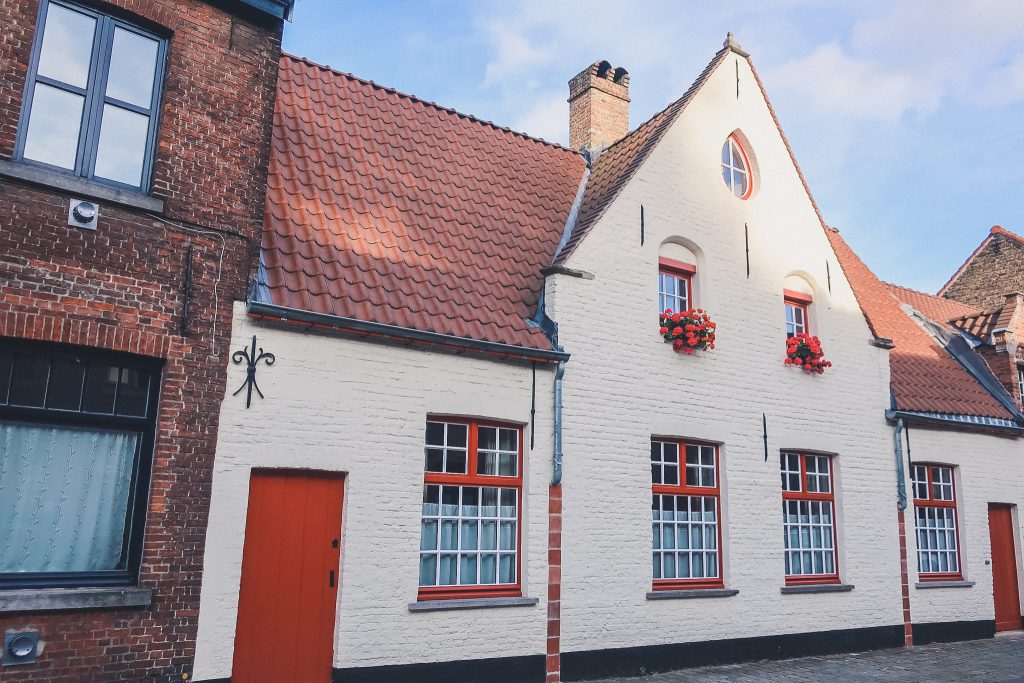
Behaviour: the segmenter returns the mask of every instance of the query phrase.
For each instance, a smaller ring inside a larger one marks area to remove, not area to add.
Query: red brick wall
[[[546,660],[546,683],[557,683],[561,682],[560,673],[560,609],[562,526],[562,486],[549,486],[549,505],[548,518],[549,524],[548,557],[547,614]]]
[[[204,541],[220,399],[224,396],[232,302],[244,296],[261,229],[270,127],[280,48],[280,26],[261,27],[198,0],[119,0],[94,6],[120,8],[170,29],[171,37],[152,194],[165,200],[166,212],[159,218],[102,201],[98,231],[67,227],[68,194],[0,178],[0,336],[67,342],[142,354],[165,359],[140,585],[154,589],[152,608],[36,614],[0,614],[0,634],[10,629],[39,629],[44,646],[38,664],[0,668],[3,682],[50,681],[178,680],[190,671],[195,639]],[[0,0],[0,159],[11,157],[39,0]],[[193,268],[188,336],[180,336],[186,251],[193,244]]]
[[[1006,294],[1017,291],[1024,291],[1024,245],[993,227],[991,239],[969,260],[960,274],[941,294],[946,298],[960,301],[985,309],[997,308],[1003,305]]]

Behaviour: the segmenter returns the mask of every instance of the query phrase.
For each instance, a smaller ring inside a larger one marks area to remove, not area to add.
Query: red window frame
[[[955,528],[957,572],[921,572],[920,555],[921,550],[915,536],[918,554],[918,578],[920,582],[959,580],[963,580],[963,566],[961,554],[959,512],[957,508],[955,473],[953,466],[930,463],[913,462],[911,466],[911,480],[913,492],[915,532],[918,532],[916,509],[925,507],[940,508],[952,508]],[[949,470],[949,481],[952,499],[947,499],[934,498],[935,485],[933,469]],[[916,467],[924,468],[926,473],[925,485],[927,498],[919,498],[917,483],[921,480],[914,478]]]
[[[665,257],[659,257],[659,275],[668,275],[682,280],[686,283],[687,299],[687,306],[689,310],[695,308],[693,285],[692,281],[697,269],[695,265]],[[661,306],[661,287],[659,282],[659,313],[663,313],[665,308]],[[679,311],[673,310],[672,313],[679,313],[684,311]]]
[[[781,457],[788,455],[799,455],[799,471],[800,491],[790,491],[783,488],[782,494],[784,518],[786,514],[785,500],[830,502],[832,523],[832,551],[835,571],[827,574],[802,574],[798,575],[786,574],[785,579],[786,585],[831,584],[840,584],[840,570],[838,540],[838,520],[835,499],[835,457],[829,454],[788,450],[780,452],[780,472],[781,470]],[[808,492],[807,457],[824,457],[828,459],[829,467],[829,493]],[[785,547],[786,539],[784,526],[784,552],[788,553],[793,551]]]
[[[467,425],[467,465],[465,474],[441,472],[427,472],[425,459],[423,488],[429,485],[449,485],[482,487],[515,488],[517,492],[516,501],[516,519],[515,582],[510,584],[475,584],[465,585],[419,586],[417,600],[430,600],[499,597],[521,597],[523,494],[522,488],[523,476],[523,428],[521,424],[468,418],[448,415],[428,415],[426,422]],[[518,450],[516,476],[483,475],[477,474],[478,464],[479,427],[489,427],[516,430]],[[424,459],[426,456],[426,441],[424,437]],[[458,549],[451,554],[460,554]]]
[[[811,295],[788,289],[784,291],[784,303],[786,307],[793,307],[802,311],[804,332],[802,333],[810,334],[809,315],[809,306],[814,301]],[[787,338],[791,335],[786,330]],[[788,325],[788,319],[785,324]]]
[[[722,537],[720,451],[718,444],[690,439],[666,438],[651,438],[651,444],[660,443],[676,444],[678,451],[678,462],[679,466],[678,485],[652,483],[652,496],[657,495],[711,497],[715,498],[716,514],[715,522],[717,535],[716,545],[718,563],[717,572],[718,576],[713,578],[668,579],[652,579],[652,590],[708,589],[724,587]],[[715,461],[714,473],[715,483],[714,487],[686,485],[686,449],[688,445],[713,448]]]
[[[731,134],[727,139],[727,143],[734,143],[739,152],[744,166],[743,171],[746,177],[746,189],[745,193],[737,198],[741,200],[748,200],[752,194],[753,188],[753,183],[752,170],[747,151],[737,135]],[[732,195],[736,196],[730,181],[727,185]],[[735,164],[728,164],[729,169],[735,168]],[[722,166],[727,166],[723,161]]]

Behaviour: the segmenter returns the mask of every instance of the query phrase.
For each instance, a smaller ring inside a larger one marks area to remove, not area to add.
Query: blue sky
[[[682,94],[720,47],[727,31],[732,31],[753,58],[822,212],[881,278],[934,293],[996,224],[1018,232],[1024,231],[1021,169],[1014,160],[1024,149],[1024,4],[1005,0],[902,0],[847,2],[812,0],[764,0],[743,2],[559,0],[367,0],[298,0],[293,23],[285,28],[286,51],[549,140],[567,143],[567,80],[595,60],[604,59],[631,72],[631,125],[635,126]]]

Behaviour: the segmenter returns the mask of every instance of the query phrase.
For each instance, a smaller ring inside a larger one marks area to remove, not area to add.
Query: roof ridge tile
[[[371,86],[376,90],[410,100],[416,103],[425,105],[435,109],[514,136],[551,147],[576,155],[582,156],[581,152],[567,147],[559,143],[546,140],[478,117],[399,90],[388,86],[384,86],[371,80],[362,78],[350,73],[321,64],[308,59],[287,53],[282,53],[281,57],[282,61],[286,59],[319,69],[325,72]]]

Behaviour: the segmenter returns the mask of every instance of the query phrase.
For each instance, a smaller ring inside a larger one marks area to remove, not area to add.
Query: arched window
[[[722,172],[724,181],[735,196],[741,199],[746,199],[750,196],[752,189],[750,163],[742,146],[735,135],[731,135],[724,143],[722,149]]]
[[[811,329],[809,312],[813,302],[813,286],[801,276],[793,274],[784,279],[785,326],[787,338],[800,334],[815,334]]]
[[[696,307],[695,290],[694,286],[697,272],[697,256],[694,251],[678,243],[666,242],[659,249],[659,262],[658,295],[659,314],[668,310],[674,313],[684,312]]]

